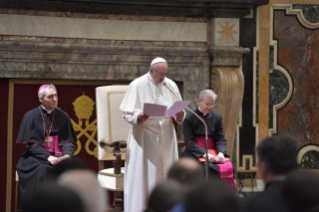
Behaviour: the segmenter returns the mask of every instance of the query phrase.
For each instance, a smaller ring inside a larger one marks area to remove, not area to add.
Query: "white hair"
[[[50,84],[46,86],[41,89],[38,93],[38,98],[41,98],[39,97],[43,98],[45,94],[45,89],[49,87],[53,88],[53,90],[54,88],[56,92],[57,91],[56,87],[54,86],[56,85]]]
[[[201,100],[206,96],[214,98],[214,102],[217,98],[217,95],[213,90],[209,89],[204,89],[206,90],[202,90],[199,94],[199,99],[201,99]]]

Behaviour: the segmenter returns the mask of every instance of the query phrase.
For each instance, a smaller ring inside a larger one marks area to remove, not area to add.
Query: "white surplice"
[[[150,193],[157,183],[162,181],[166,178],[168,170],[174,162],[178,160],[178,150],[175,129],[171,117],[151,117],[142,123],[138,123],[138,115],[143,113],[143,107],[144,103],[154,103],[164,105],[168,107],[172,106],[178,99],[162,84],[155,84],[153,80],[148,71],[148,73],[134,80],[129,86],[120,107],[123,112],[124,118],[132,125],[127,142],[127,151],[125,165],[124,188],[124,204],[125,212],[141,212],[145,209],[147,200]],[[166,82],[167,86],[172,90],[180,97],[180,93],[176,84],[172,80],[165,78],[164,82]]]

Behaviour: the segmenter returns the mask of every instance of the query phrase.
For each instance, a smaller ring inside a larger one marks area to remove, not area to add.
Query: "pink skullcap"
[[[50,85],[48,84],[44,84],[40,86],[38,90],[38,95],[40,91],[44,88]]]

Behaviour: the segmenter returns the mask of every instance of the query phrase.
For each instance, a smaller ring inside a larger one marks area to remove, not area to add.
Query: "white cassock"
[[[143,107],[144,103],[154,103],[164,105],[168,107],[172,106],[178,100],[164,85],[160,84],[156,85],[148,71],[148,73],[134,80],[129,86],[120,107],[123,112],[124,118],[132,125],[127,142],[127,149],[125,166],[124,187],[124,202],[125,212],[142,212],[146,206],[146,202],[150,193],[157,183],[162,181],[166,178],[168,170],[174,162],[178,160],[178,150],[175,129],[171,117],[150,117],[142,123],[137,123],[138,115],[143,113]],[[165,78],[164,81],[167,85],[172,90],[180,97],[180,93],[176,84],[172,80]]]

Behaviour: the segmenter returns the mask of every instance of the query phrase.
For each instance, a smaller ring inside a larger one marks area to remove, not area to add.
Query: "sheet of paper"
[[[170,116],[175,117],[177,113],[183,110],[189,105],[191,101],[179,101],[175,102],[169,109],[168,108],[165,114],[166,116]]]
[[[166,113],[167,106],[160,105],[148,103],[144,103],[143,112],[143,114],[147,114],[149,116],[165,116],[165,111]]]

